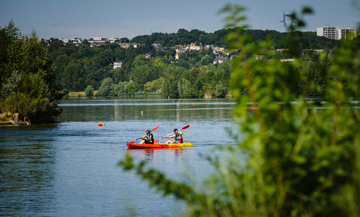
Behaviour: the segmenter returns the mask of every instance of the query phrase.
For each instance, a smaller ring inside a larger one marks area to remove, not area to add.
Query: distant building
[[[89,40],[90,43],[95,42],[105,42],[109,40],[107,38],[97,37],[91,37]]]
[[[135,48],[137,48],[141,45],[138,43],[131,43],[131,45]]]
[[[117,39],[118,40],[120,39],[117,37],[112,37],[108,39],[110,43],[114,43]]]
[[[116,61],[115,63],[114,61],[113,68],[115,69],[123,67],[122,66],[122,61]]]
[[[60,38],[59,40],[60,40],[64,43],[68,43],[69,41],[69,39]]]
[[[130,48],[130,43],[119,43],[120,47],[126,49]]]
[[[212,49],[214,49],[214,46],[212,45],[205,45],[204,48],[205,49],[207,50],[211,48]]]
[[[161,45],[157,43],[153,43],[152,46],[157,49],[162,49],[162,46]]]
[[[175,48],[176,52],[185,52],[186,50],[182,47],[184,46],[179,45],[175,45],[174,50]]]
[[[281,62],[289,62],[294,61],[294,58],[290,58],[292,59],[280,59]]]
[[[197,47],[195,43],[191,43],[189,47],[189,50],[194,50],[198,51],[201,50],[202,47],[201,42],[199,46],[198,45]]]
[[[352,40],[353,38],[357,36],[357,32],[355,31],[356,30],[349,27],[345,27],[344,29],[341,29],[341,38]]]
[[[82,42],[83,41],[79,38],[75,38],[73,39],[69,39],[71,40],[73,44],[81,44]]]
[[[213,52],[214,54],[218,54],[220,52],[224,53],[225,49],[221,47],[213,47]]]
[[[178,51],[177,50],[175,57],[175,59],[179,59],[179,54],[182,52]]]
[[[144,54],[144,57],[148,59],[149,58],[151,58],[151,55],[149,54]]]
[[[329,39],[340,40],[341,38],[341,29],[338,27],[329,27],[327,24],[326,26],[317,28],[317,36],[321,36]]]
[[[220,56],[216,56],[214,60],[213,59],[213,64],[218,64],[216,63],[220,64],[223,63],[224,57]]]

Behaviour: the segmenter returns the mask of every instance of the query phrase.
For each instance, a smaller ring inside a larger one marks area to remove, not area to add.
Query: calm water
[[[230,112],[234,102],[230,100],[182,100],[142,99],[85,99],[83,100],[62,100],[60,106],[63,110],[63,114],[58,120],[62,124],[44,125],[0,127],[0,215],[9,216],[127,216],[131,213],[141,216],[170,216],[174,210],[181,208],[182,203],[170,197],[163,197],[148,188],[148,184],[139,178],[132,172],[125,172],[116,165],[128,150],[124,144],[144,134],[143,130],[147,128],[151,129],[159,125],[159,129],[153,132],[155,138],[159,138],[172,132],[173,128],[181,128],[190,123],[190,128],[183,131],[185,141],[192,142],[196,147],[181,149],[141,150],[129,150],[136,160],[147,160],[150,166],[165,172],[169,176],[174,179],[181,180],[185,179],[184,172],[191,172],[200,180],[210,174],[212,169],[207,162],[199,157],[199,153],[208,152],[216,144],[225,144],[234,142],[228,135],[226,128],[234,128]],[[104,127],[97,127],[98,122],[105,123]]]

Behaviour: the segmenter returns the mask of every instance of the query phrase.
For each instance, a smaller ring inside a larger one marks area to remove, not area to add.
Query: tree
[[[88,96],[93,96],[94,94],[94,89],[90,84],[85,90],[85,95]]]
[[[178,82],[178,88],[179,96],[182,98],[186,98],[190,96],[190,91],[191,85],[189,81],[185,79],[184,79]]]
[[[0,30],[0,42],[2,51],[0,55],[1,61],[0,66],[2,75],[0,81],[0,101],[5,101],[6,108],[11,112],[19,111],[20,117],[29,116],[33,123],[53,122],[55,117],[61,114],[57,108],[58,102],[63,96],[58,85],[55,82],[55,75],[49,54],[47,53],[47,49],[43,44],[38,42],[38,38],[34,30],[29,37],[22,35],[12,21],[8,25]],[[16,37],[21,37],[27,40],[16,40]]]
[[[216,85],[215,94],[216,97],[220,98],[224,98],[226,95],[227,91],[225,86],[221,83],[220,83]]]
[[[99,90],[99,95],[103,96],[107,96],[110,93],[111,89],[111,88],[114,83],[112,78],[105,78],[102,82],[100,87]]]
[[[127,92],[129,96],[135,95],[134,94],[136,90],[134,81],[130,80],[127,85]]]

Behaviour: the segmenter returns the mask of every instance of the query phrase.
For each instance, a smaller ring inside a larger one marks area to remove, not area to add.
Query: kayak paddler
[[[138,138],[143,140],[139,143],[141,144],[154,144],[154,139],[153,135],[150,130],[151,129],[146,129],[145,131],[145,135],[142,137],[140,137]]]
[[[180,133],[178,129],[174,129],[174,135],[170,136],[164,136],[164,138],[174,138],[174,141],[169,140],[165,143],[167,144],[170,144],[183,143],[183,134],[181,131]]]

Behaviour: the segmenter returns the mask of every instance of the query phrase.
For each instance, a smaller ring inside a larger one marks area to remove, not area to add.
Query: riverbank
[[[74,91],[73,92],[69,92],[67,96],[64,97],[68,97],[71,98],[78,97],[86,97],[86,95],[84,91],[77,91],[79,92]],[[133,97],[146,96],[155,96],[155,95],[159,96],[160,95],[155,92],[150,92],[146,94],[147,93],[141,92],[138,92],[134,93]],[[207,99],[217,98],[212,95],[212,94],[207,92],[207,94],[206,92],[202,98]],[[233,98],[229,90],[224,98]],[[103,97],[98,95],[98,91],[94,91],[94,96],[97,97]],[[117,96],[119,97],[128,97],[128,95],[124,93],[123,95]],[[112,95],[108,96],[105,97],[117,97],[115,96],[111,96]]]

